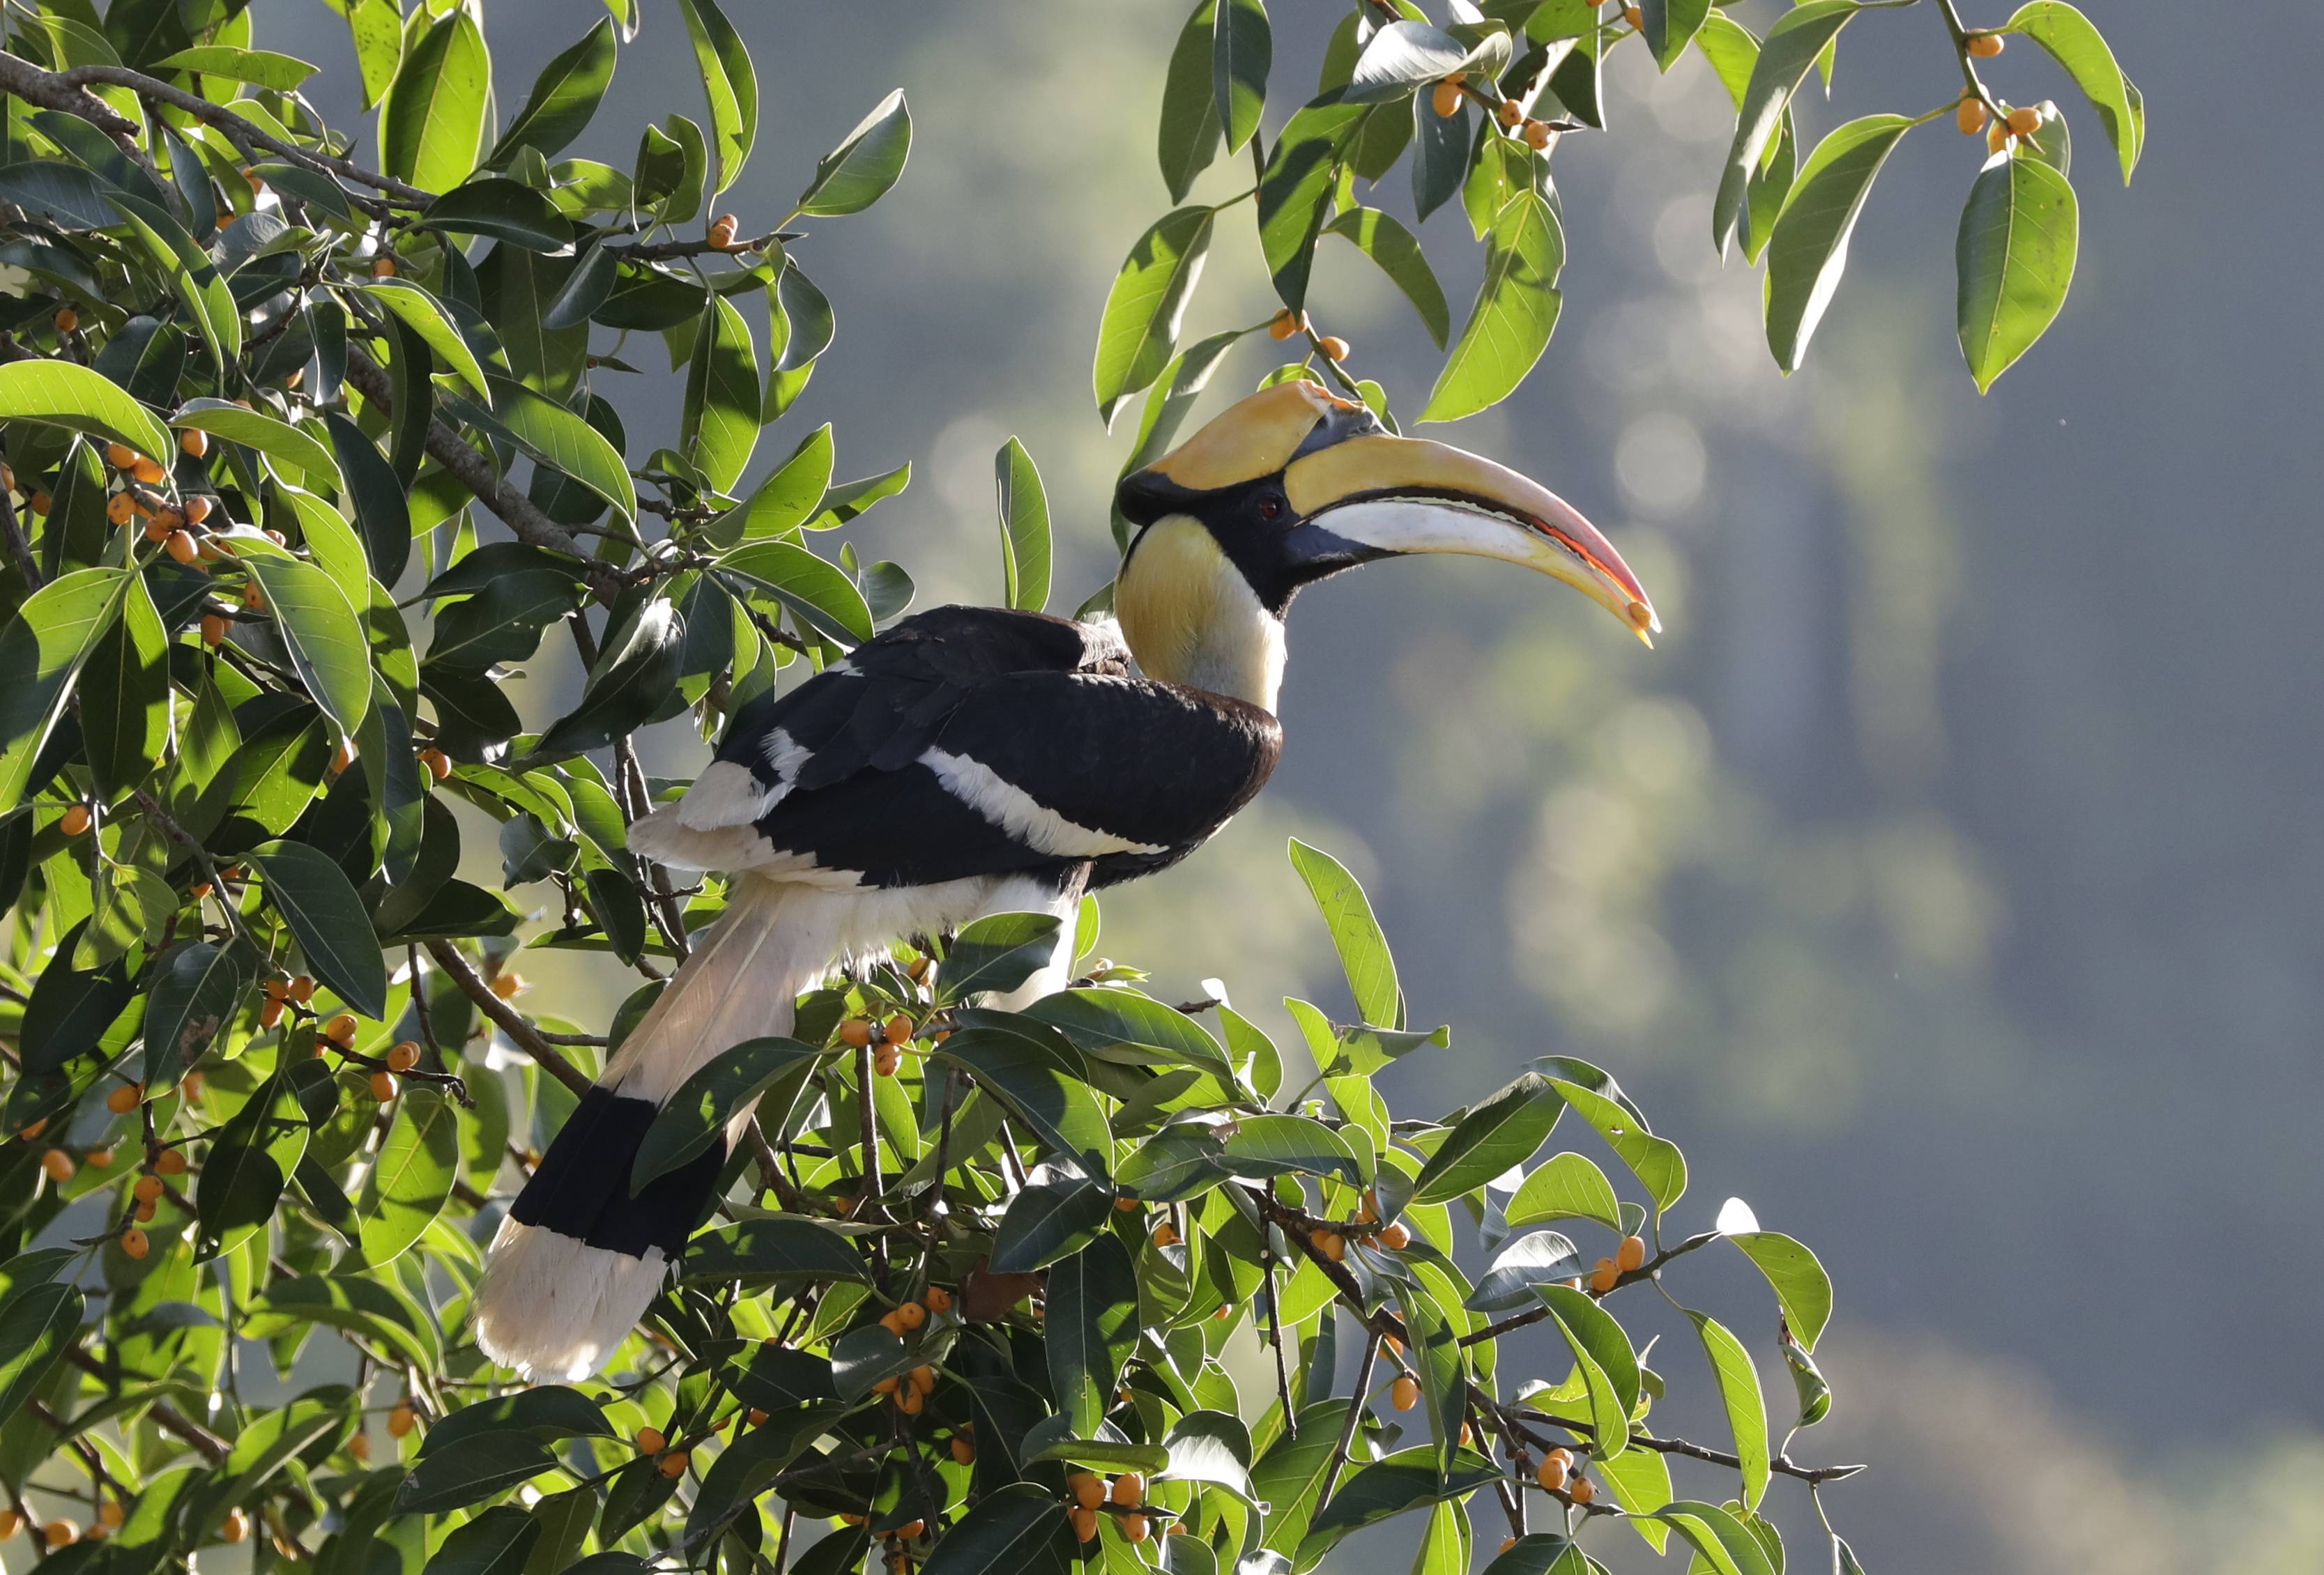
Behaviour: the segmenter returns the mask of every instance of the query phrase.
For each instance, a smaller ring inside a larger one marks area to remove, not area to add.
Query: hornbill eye
[[[1281,517],[1285,509],[1284,501],[1279,497],[1269,495],[1262,498],[1259,505],[1259,515],[1263,521],[1274,521]]]

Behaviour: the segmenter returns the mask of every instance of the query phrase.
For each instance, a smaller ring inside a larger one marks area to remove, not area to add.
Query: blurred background
[[[1730,1193],[1817,1248],[1838,1282],[1833,1419],[1794,1442],[1800,1459],[1875,1463],[1827,1503],[1873,1572],[2313,1571],[2324,1563],[2324,1340],[2319,1340],[2324,908],[2314,612],[2324,534],[2299,525],[2323,488],[2313,162],[2288,117],[2324,68],[2324,20],[2287,6],[2236,51],[2201,46],[2188,8],[2089,1],[2153,108],[2150,152],[2127,193],[2080,97],[2023,42],[1987,73],[2002,95],[2063,104],[2081,155],[2082,263],[2062,319],[1983,400],[1953,345],[1952,236],[1982,152],[1941,121],[1909,136],[1872,194],[1842,290],[1803,373],[1780,377],[1760,336],[1758,275],[1712,255],[1707,215],[1731,114],[1698,57],[1660,79],[1632,48],[1609,71],[1612,134],[1570,136],[1554,161],[1572,255],[1559,332],[1527,386],[1486,416],[1429,431],[1541,477],[1598,520],[1653,590],[1670,631],[1652,654],[1577,600],[1480,564],[1428,559],[1329,582],[1294,610],[1284,768],[1261,802],[1196,860],[1105,900],[1104,953],[1150,966],[1173,1000],[1218,975],[1255,1014],[1288,991],[1347,1009],[1326,938],[1281,851],[1291,832],[1330,848],[1363,875],[1397,948],[1416,1023],[1453,1022],[1453,1050],[1402,1064],[1401,1106],[1434,1112],[1553,1051],[1606,1064],[1688,1153],[1695,1182],[1671,1224],[1702,1230]],[[917,576],[922,604],[999,598],[991,456],[1015,432],[1040,463],[1063,542],[1054,610],[1068,611],[1111,572],[1105,503],[1135,423],[1101,428],[1088,376],[1100,305],[1129,244],[1168,204],[1152,152],[1163,68],[1184,5],[774,1],[731,6],[762,75],[758,149],[721,207],[755,235],[788,211],[817,158],[891,87],[907,89],[918,134],[902,185],[866,216],[817,224],[795,253],[835,303],[840,339],[790,416],[762,438],[753,476],[832,419],[844,477],[913,464],[912,485],[846,533]],[[1868,15],[1849,31],[1833,100],[1807,107],[1803,131],[1876,109],[1924,109],[1959,89],[1938,14],[1922,5]],[[1326,241],[1314,299],[1408,420],[1440,364],[1409,309],[1352,249]],[[646,23],[579,153],[628,167],[642,122],[703,110],[676,7],[644,0]],[[568,0],[492,0],[502,115],[597,12]],[[1272,307],[1244,206],[1224,216],[1186,336],[1262,318]],[[1277,0],[1268,134],[1305,97],[1339,4]],[[622,990],[584,957],[528,953],[537,1009],[601,1018]],[[672,430],[679,393],[659,345],[635,345],[645,376],[600,381],[636,435]],[[267,16],[268,42],[355,80],[343,22],[318,5]],[[1481,262],[1455,204],[1420,231],[1461,313]],[[1401,1570],[1418,1524],[1349,1546],[1335,1568]],[[1262,338],[1226,364],[1202,413],[1250,388],[1272,364]],[[649,768],[686,776],[706,757],[682,721],[659,730]],[[1805,1501],[1777,1488],[1797,1569],[1822,1567]],[[1766,1303],[1740,1263],[1709,1269],[1711,1305]],[[1778,1412],[1790,1394],[1764,1328],[1742,1322]],[[1707,1388],[1692,1349],[1671,1344],[1659,1360],[1683,1391]],[[533,683],[578,690],[555,640]],[[1674,1403],[1668,1430],[1716,1433],[1707,1411]],[[1214,201],[1248,183],[1240,161],[1196,188]],[[1367,200],[1409,216],[1401,172]]]

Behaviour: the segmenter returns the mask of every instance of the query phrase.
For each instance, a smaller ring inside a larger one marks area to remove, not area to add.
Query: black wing
[[[917,886],[973,876],[1021,873],[1067,881],[1092,864],[1099,885],[1167,865],[1205,841],[1263,785],[1279,753],[1280,732],[1272,715],[1239,701],[1128,677],[1126,651],[1111,631],[1036,614],[953,607],[917,616],[855,650],[846,661],[781,697],[747,708],[728,730],[715,764],[672,812],[682,830],[649,838],[652,856],[706,868],[743,869],[844,886]]]

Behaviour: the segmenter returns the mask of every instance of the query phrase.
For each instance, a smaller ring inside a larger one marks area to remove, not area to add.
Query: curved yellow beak
[[[1645,589],[1602,533],[1563,499],[1513,470],[1471,453],[1436,442],[1378,433],[1348,437],[1294,459],[1283,473],[1287,502],[1299,516],[1351,542],[1385,554],[1447,553],[1489,557],[1532,568],[1572,586],[1621,619],[1648,647],[1661,625]]]

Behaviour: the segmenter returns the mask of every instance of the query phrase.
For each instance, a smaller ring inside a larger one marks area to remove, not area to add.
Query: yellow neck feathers
[[[1191,518],[1173,515],[1148,528],[1121,575],[1114,601],[1125,639],[1147,677],[1240,699],[1275,711],[1285,658],[1283,622],[1267,611],[1207,529]]]

